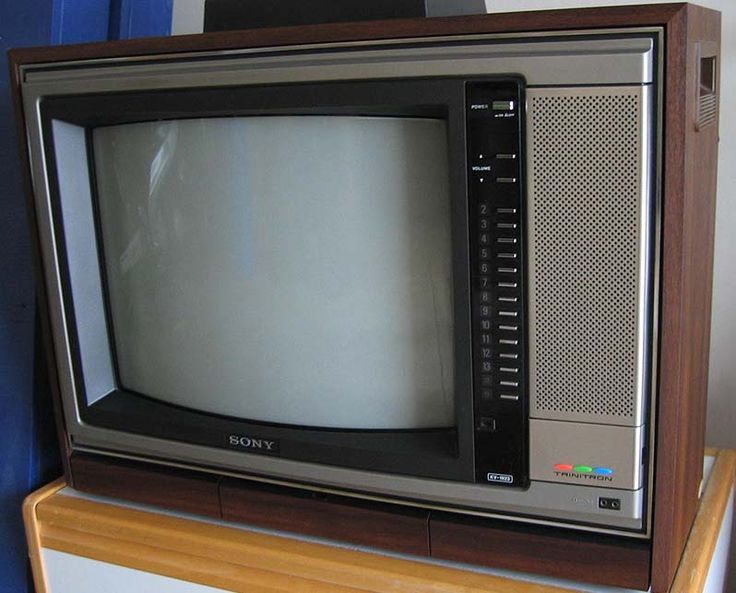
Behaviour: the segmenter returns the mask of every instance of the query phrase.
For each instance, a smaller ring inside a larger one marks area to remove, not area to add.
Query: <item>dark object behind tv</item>
[[[207,0],[205,4],[204,32],[226,31],[230,30],[303,25],[402,18],[447,16],[465,14],[479,14],[485,12],[485,3],[481,0],[313,0],[307,2],[300,0]]]

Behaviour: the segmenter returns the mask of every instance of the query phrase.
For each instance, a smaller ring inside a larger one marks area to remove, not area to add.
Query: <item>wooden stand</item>
[[[519,581],[512,575],[492,576],[459,568],[359,551],[252,531],[206,520],[159,513],[151,509],[133,509],[112,500],[96,501],[65,494],[63,479],[29,496],[23,507],[37,593],[69,593],[68,589],[45,569],[44,554],[51,550],[199,584],[234,591],[269,593],[289,591],[307,591],[335,593],[373,592],[416,593],[502,592],[507,593],[561,593],[578,589],[573,581],[560,585],[529,582],[528,575]],[[677,571],[670,593],[702,593],[710,571],[724,568],[710,567],[720,534],[729,528],[726,522],[735,479],[736,451],[709,451],[715,460],[682,561]],[[622,559],[617,571],[626,573],[633,567]],[[563,551],[569,551],[565,544],[558,546]]]

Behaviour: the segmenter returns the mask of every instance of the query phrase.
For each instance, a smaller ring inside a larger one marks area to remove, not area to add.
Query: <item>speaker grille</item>
[[[643,90],[628,88],[529,90],[529,190],[527,219],[529,232],[530,401],[532,417],[631,425],[640,423],[642,381],[640,363],[643,344],[640,322],[644,302],[641,270],[646,190],[643,183],[644,159]]]

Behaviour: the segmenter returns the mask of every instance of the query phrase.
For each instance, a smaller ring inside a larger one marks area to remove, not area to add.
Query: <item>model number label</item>
[[[487,475],[487,480],[490,482],[509,484],[513,483],[514,479],[512,475],[507,474],[493,473],[489,472]]]

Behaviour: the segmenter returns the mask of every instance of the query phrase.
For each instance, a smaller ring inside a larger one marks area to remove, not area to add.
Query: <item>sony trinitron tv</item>
[[[719,14],[680,4],[285,28],[16,51],[11,54],[37,252],[40,301],[70,483],[79,489],[179,506],[183,498],[172,485],[194,482],[212,487],[186,507],[235,518],[239,499],[296,500],[305,517],[283,526],[417,553],[659,591],[667,589],[693,517],[701,478],[709,332],[718,104]],[[330,508],[370,514],[376,529],[329,531]],[[401,548],[401,537],[380,537],[401,524],[393,516],[417,518],[406,526],[426,547]],[[270,525],[268,514],[253,513],[252,521]]]

